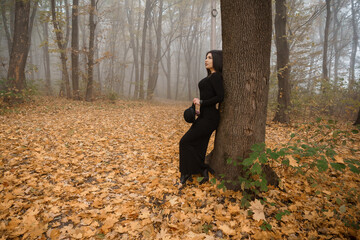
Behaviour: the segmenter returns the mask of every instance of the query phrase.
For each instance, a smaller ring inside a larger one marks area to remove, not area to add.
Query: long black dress
[[[180,172],[183,174],[195,174],[203,172],[208,167],[204,162],[209,140],[213,131],[217,129],[219,122],[219,112],[215,104],[222,102],[224,96],[223,83],[223,79],[221,73],[216,72],[201,80],[198,85],[200,92],[200,98],[201,102],[200,109],[200,114],[190,128],[182,138],[179,145],[180,159]]]

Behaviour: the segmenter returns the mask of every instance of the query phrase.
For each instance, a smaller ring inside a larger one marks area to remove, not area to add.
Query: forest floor
[[[199,185],[196,180],[179,190],[178,153],[178,142],[189,127],[182,118],[183,111],[188,105],[184,103],[155,103],[124,101],[109,102],[104,100],[90,103],[49,98],[37,98],[32,102],[0,115],[0,239],[208,239],[360,239],[360,231],[355,229],[360,223],[360,175],[347,170],[341,172],[327,170],[316,185],[311,185],[307,178],[309,174],[318,175],[317,169],[310,169],[306,175],[297,174],[293,169],[271,164],[281,178],[280,188],[272,188],[263,194],[273,205],[254,205],[253,211],[263,212],[267,223],[271,225],[271,230],[262,230],[263,220],[255,220],[248,210],[240,207],[242,193],[219,189],[210,183]],[[279,147],[289,141],[295,125],[286,126],[269,122],[267,126],[266,145],[271,148]],[[358,134],[346,145],[338,148],[338,160],[349,158],[359,161],[360,140]],[[347,130],[354,128],[348,123],[343,123],[340,128]],[[276,214],[289,212],[278,219]]]

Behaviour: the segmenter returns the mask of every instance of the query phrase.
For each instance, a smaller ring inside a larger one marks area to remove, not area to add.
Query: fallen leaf
[[[266,220],[265,217],[264,211],[264,207],[258,199],[253,200],[255,201],[250,202],[251,207],[250,205],[249,209],[250,209],[255,213],[252,216],[254,220],[260,221],[261,220]]]

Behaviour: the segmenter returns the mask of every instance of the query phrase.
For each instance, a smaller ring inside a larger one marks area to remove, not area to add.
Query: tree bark
[[[272,23],[271,0],[244,0],[240,1],[226,0],[221,0],[222,31],[223,43],[223,56],[224,100],[220,107],[220,122],[216,134],[214,149],[209,159],[210,166],[215,170],[216,174],[223,174],[231,181],[236,181],[241,174],[241,167],[235,167],[231,165],[227,165],[227,159],[242,160],[248,157],[251,151],[250,149],[253,144],[265,142],[265,131],[268,93],[269,89],[271,41]],[[240,190],[240,185],[227,184],[227,189]]]
[[[52,20],[54,27],[55,35],[56,33],[57,44],[60,51],[60,57],[62,65],[63,83],[64,81],[66,92],[67,98],[69,99],[71,98],[71,94],[69,76],[67,66],[66,45],[66,41],[65,43],[62,35],[62,31],[59,25],[59,23],[56,17],[55,4],[55,0],[51,0],[51,4]]]
[[[88,78],[86,92],[86,101],[92,101],[93,97],[93,77],[94,57],[94,47],[95,31],[96,25],[94,19],[96,5],[95,0],[91,0],[91,6],[89,16],[89,26],[90,30],[89,39],[89,43],[88,64]]]
[[[79,87],[79,30],[78,17],[78,13],[79,1],[77,0],[73,0],[72,11],[72,19],[71,50],[72,80],[73,99],[78,100],[80,100]]]
[[[275,23],[276,46],[277,52],[277,67],[278,89],[278,105],[276,113],[273,121],[283,123],[289,123],[290,119],[288,113],[288,108],[290,105],[290,75],[289,52],[289,47],[287,37],[286,29],[287,19],[287,15],[286,0],[276,0],[275,7],[276,8]]]
[[[29,37],[29,22],[30,10],[31,6],[29,1],[16,0],[15,5],[15,16],[14,33],[11,51],[8,71],[7,80],[7,89],[16,93],[18,93],[26,87],[25,70],[26,63],[28,55],[30,35]],[[7,100],[11,101],[16,100],[13,98]]]

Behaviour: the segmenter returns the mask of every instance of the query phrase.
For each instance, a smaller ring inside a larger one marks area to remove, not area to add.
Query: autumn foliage
[[[353,172],[348,167],[338,170],[330,167],[322,172],[316,167],[306,169],[306,175],[299,172],[299,165],[312,162],[312,158],[300,154],[288,155],[280,161],[270,161],[271,166],[281,178],[279,189],[271,187],[258,198],[251,201],[249,207],[241,207],[243,193],[218,188],[218,183],[199,185],[196,180],[184,187],[179,186],[178,157],[178,142],[189,126],[182,118],[183,111],[188,105],[184,103],[154,103],[123,101],[110,102],[100,101],[90,103],[48,98],[38,98],[33,102],[4,113],[0,117],[0,235],[2,239],[176,239],[334,239],[360,238],[359,226],[360,206],[360,178],[355,169],[359,169],[359,135],[352,131],[350,123],[335,124],[337,130],[350,133],[341,135],[341,144],[334,142],[334,161],[347,163],[352,160]],[[288,126],[269,123],[267,127],[266,148],[280,149],[291,141],[304,140],[304,135],[313,136],[319,125],[306,125],[306,132],[301,124]],[[326,141],[334,135],[327,134],[322,137]],[[320,136],[313,139],[320,141]]]

